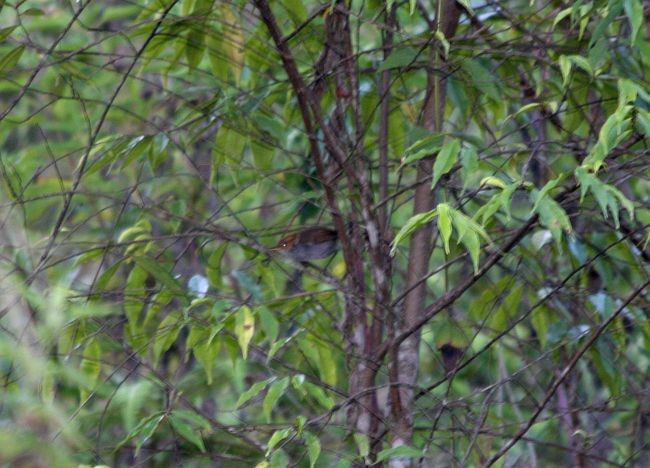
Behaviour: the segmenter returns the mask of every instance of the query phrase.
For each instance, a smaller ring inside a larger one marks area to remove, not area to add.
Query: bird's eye
[[[287,243],[288,242],[284,241],[281,243],[281,247],[287,247]]]

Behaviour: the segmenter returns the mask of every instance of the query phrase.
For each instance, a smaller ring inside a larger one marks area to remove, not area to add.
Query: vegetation
[[[650,3],[641,0],[543,1],[254,0],[2,1],[0,11],[0,461],[12,466],[364,466],[648,466],[650,435],[650,182]],[[339,248],[334,256],[299,262],[271,248],[283,237],[312,224],[336,229]]]

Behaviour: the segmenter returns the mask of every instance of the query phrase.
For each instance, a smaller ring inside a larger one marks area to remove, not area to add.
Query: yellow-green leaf
[[[236,314],[235,323],[235,334],[237,337],[244,359],[247,359],[248,347],[255,331],[255,319],[251,310],[247,305],[243,305]]]

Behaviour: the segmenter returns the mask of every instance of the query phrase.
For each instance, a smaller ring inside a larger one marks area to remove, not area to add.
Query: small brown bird
[[[282,238],[272,250],[280,252],[297,261],[308,261],[325,258],[334,254],[338,248],[338,235],[336,231],[330,228],[317,226],[304,229]]]

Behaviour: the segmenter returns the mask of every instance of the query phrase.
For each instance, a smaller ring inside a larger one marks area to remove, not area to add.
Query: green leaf
[[[150,222],[146,219],[142,219],[138,221],[133,225],[129,228],[125,229],[120,235],[117,240],[118,243],[123,243],[129,240],[133,239],[141,234],[146,234],[150,233],[152,228]]]
[[[243,134],[236,130],[223,125],[219,130],[216,136],[213,148],[213,156],[214,164],[218,167],[226,160],[230,162],[236,163],[240,162],[244,150],[249,139],[249,136]]]
[[[303,1],[301,0],[284,0],[285,10],[293,22],[294,26],[298,26],[302,24],[305,20],[307,18],[308,12]]]
[[[467,13],[469,16],[473,16],[476,14],[475,13],[471,7],[471,3],[470,0],[457,0],[458,3],[464,7],[467,12]]]
[[[540,108],[541,106],[542,108],[542,103],[536,102],[532,102],[534,103],[530,103],[523,106],[517,111],[512,114],[508,115],[504,121],[504,123],[511,119],[512,119],[523,113]]]
[[[650,138],[650,112],[640,108],[637,108],[637,117],[636,121],[639,132],[645,134],[646,138]]]
[[[106,290],[109,283],[117,271],[120,267],[122,263],[121,261],[118,261],[112,265],[105,270],[99,277],[96,281],[94,291],[102,291]]]
[[[519,186],[518,184],[511,184],[506,186],[502,185],[503,190],[496,194],[485,204],[477,211],[473,218],[476,220],[481,219],[481,223],[484,224],[501,208],[503,209],[508,221],[511,219],[510,205],[512,196]],[[501,181],[498,182],[502,184]]]
[[[141,420],[139,424],[121,441],[117,445],[117,450],[133,439],[137,437],[135,455],[138,455],[144,443],[150,441],[160,424],[165,418],[165,414],[156,413],[146,418]]]
[[[284,393],[288,386],[290,382],[288,376],[278,381],[271,384],[263,402],[263,413],[267,422],[267,423],[271,423],[271,415],[272,411],[279,400]]]
[[[618,1],[608,1],[607,15],[602,20],[597,23],[591,35],[591,38],[587,48],[591,49],[599,39],[601,39],[609,27],[616,19],[620,13],[623,7],[622,2]]]
[[[242,354],[245,360],[247,358],[248,348],[250,342],[254,334],[255,328],[255,319],[251,310],[247,305],[243,305],[237,312],[235,316],[235,331]]]
[[[588,75],[593,76],[594,73],[590,63],[586,58],[578,55],[572,55],[568,57],[570,61],[587,73]]]
[[[188,299],[185,291],[178,281],[168,272],[160,262],[156,261],[150,257],[144,256],[137,256],[132,258],[137,265],[155,278],[159,282],[169,289],[175,296],[180,296]]]
[[[87,390],[92,390],[95,386],[99,378],[101,370],[102,351],[98,340],[94,338],[90,338],[84,349],[80,366],[81,371],[85,378],[84,387],[80,388],[81,396],[81,400],[83,401],[87,398],[88,394]]]
[[[533,190],[531,197],[534,201],[536,208],[535,210],[539,216],[541,225],[546,227],[550,230],[553,237],[558,244],[561,240],[563,230],[569,235],[572,231],[571,223],[568,216],[562,207],[554,200],[548,196],[539,196],[539,190]]]
[[[618,88],[619,96],[618,105],[618,109],[622,109],[627,104],[633,104],[637,97],[638,92],[636,84],[630,80],[626,79],[620,79],[617,84]]]
[[[281,449],[277,449],[273,454],[270,459],[269,468],[285,468],[291,465],[290,462],[289,457],[285,451]]]
[[[573,10],[574,9],[570,7],[560,11],[557,15],[556,14],[553,23],[553,27],[551,28],[555,29],[556,27],[563,19],[572,14]]]
[[[442,55],[445,60],[447,59],[449,52],[450,48],[450,44],[449,42],[441,30],[437,30],[434,34],[434,37],[439,41],[442,46],[443,50],[443,54]]]
[[[73,264],[75,267],[87,262],[95,258],[101,257],[105,253],[107,249],[103,247],[99,248],[94,248],[78,256]]]
[[[570,74],[571,68],[571,63],[566,55],[561,55],[558,60],[563,81],[562,85],[564,89],[567,85]]]
[[[437,210],[433,210],[428,212],[415,215],[409,219],[396,235],[391,248],[391,255],[394,255],[397,245],[416,230],[433,220],[437,214]]]
[[[144,297],[146,292],[145,283],[147,279],[147,275],[146,271],[136,265],[129,273],[126,282],[124,304],[124,308],[129,325],[133,331],[137,331],[137,326],[139,322],[141,313],[144,307]]]
[[[395,49],[380,65],[377,69],[377,72],[381,72],[389,69],[406,67],[411,65],[419,58],[425,59],[425,57],[421,51],[410,47]]]
[[[267,444],[267,457],[278,444],[280,442],[290,436],[294,431],[292,427],[289,427],[284,429],[275,431],[272,435]]]
[[[186,342],[187,349],[192,351],[195,357],[206,373],[207,384],[211,386],[214,365],[220,349],[221,343],[212,336],[209,328],[195,325],[190,328]]]
[[[85,175],[87,177],[96,173],[107,166],[109,166],[117,160],[129,143],[129,141],[122,138],[117,141],[114,145],[110,146],[112,142],[102,141],[95,144],[88,157],[89,163],[86,170]],[[97,154],[101,155],[90,163],[91,158]]]
[[[307,444],[309,460],[310,462],[310,468],[314,467],[319,457],[321,450],[321,445],[319,439],[313,434],[306,431],[303,433],[303,437]]]
[[[190,69],[196,69],[200,64],[205,51],[205,37],[204,26],[200,23],[196,25],[191,26],[187,34],[187,37],[185,41],[185,55]]]
[[[119,169],[124,169],[130,165],[130,163],[138,159],[144,152],[149,150],[153,141],[153,136],[140,136],[131,140],[125,149],[120,154],[122,162]]]
[[[273,313],[265,306],[260,306],[255,309],[255,311],[260,320],[260,327],[269,341],[270,343],[274,343],[278,337],[279,331],[279,324]]]
[[[463,190],[466,190],[468,187],[473,186],[480,176],[479,173],[479,163],[477,149],[472,145],[463,145],[460,158],[462,167],[461,174],[461,179],[463,182]]]
[[[501,94],[498,88],[497,79],[493,73],[484,66],[479,60],[471,59],[467,59],[462,62],[462,67],[466,74],[467,78],[479,91],[495,101],[501,101]]]
[[[433,156],[442,147],[444,139],[444,134],[438,134],[436,135],[431,135],[416,141],[405,150],[405,154],[400,163],[400,168],[406,165],[426,157]]]
[[[25,49],[25,46],[21,45],[8,52],[0,61],[0,72],[12,69],[17,64],[23,53]]]
[[[473,263],[474,273],[478,272],[478,268],[480,255],[480,237],[483,237],[486,241],[490,242],[489,237],[483,228],[477,223],[459,210],[450,210],[454,227],[458,234],[458,243],[462,242],[469,253]]]
[[[483,178],[480,183],[480,186],[488,185],[497,187],[503,189],[507,188],[506,187],[506,183],[502,181],[496,177],[492,176],[488,176]]]
[[[627,210],[631,218],[634,219],[634,205],[619,189],[603,182],[599,179],[585,167],[578,167],[575,172],[576,178],[580,184],[581,192],[580,202],[582,203],[587,192],[591,191],[600,207],[604,217],[608,218],[608,212],[612,212],[617,230],[619,227],[619,202]]]
[[[227,247],[229,243],[224,242],[213,251],[206,262],[206,274],[211,286],[215,288],[220,288],[223,284],[221,265],[222,260]]]
[[[324,382],[332,386],[337,386],[337,366],[334,357],[336,356],[329,347],[319,342],[318,345],[318,353],[319,357],[318,362],[319,375]]]
[[[334,400],[320,387],[310,382],[305,382],[301,385],[307,392],[311,396],[324,408],[328,410],[334,406]]]
[[[251,140],[251,150],[255,167],[261,171],[265,172],[269,170],[273,167],[273,159],[275,151],[273,147],[266,143],[256,140]]]
[[[435,160],[433,168],[433,178],[431,187],[434,188],[441,177],[449,172],[454,166],[458,158],[458,155],[460,151],[460,140],[454,139],[444,145],[439,152]]]
[[[291,341],[292,341],[295,335],[293,335],[284,339],[274,342],[271,346],[268,352],[267,358],[267,362],[270,362],[274,355],[287,344]]]
[[[440,203],[437,208],[439,216],[438,217],[438,228],[440,232],[442,238],[445,251],[446,255],[450,253],[449,241],[451,237],[452,229],[452,222],[450,214],[450,207],[446,204]]]
[[[624,0],[623,3],[624,9],[630,23],[630,42],[633,46],[636,44],[639,37],[639,33],[643,24],[644,15],[642,2],[639,0]]]
[[[125,428],[130,431],[137,426],[139,416],[150,402],[155,399],[156,393],[156,389],[154,385],[151,381],[141,380],[140,381],[131,383],[125,382],[117,391],[115,397],[115,402],[120,408],[121,415]]]
[[[549,196],[549,192],[555,188],[565,177],[565,174],[561,174],[557,177],[551,180],[544,185],[540,190],[535,192],[534,200],[536,200],[534,205],[531,211],[533,214],[537,209],[539,202],[545,197]]]
[[[186,423],[179,417],[178,417],[174,411],[169,417],[169,421],[173,429],[182,437],[186,440],[195,445],[203,453],[207,452],[206,451],[202,438],[199,432]]]
[[[34,17],[43,16],[46,14],[43,10],[36,8],[29,8],[25,10],[21,12],[20,11],[20,16],[30,16]]]
[[[244,65],[244,54],[243,45],[246,41],[240,21],[234,6],[223,2],[218,3],[220,19],[223,25],[228,25],[224,32],[227,33],[228,39],[222,41],[221,48],[228,58],[228,67],[230,71],[234,76],[237,85],[239,82]]]
[[[19,26],[15,25],[13,26],[2,28],[0,28],[0,41],[1,41],[7,38],[7,37]]]
[[[175,342],[181,329],[183,316],[179,311],[172,311],[162,320],[157,328],[153,346],[154,362],[158,364],[161,355],[169,349]]]
[[[377,456],[377,463],[380,463],[386,460],[397,458],[419,458],[423,456],[423,451],[409,446],[402,445],[397,447],[385,449],[379,452]]]
[[[598,142],[594,146],[583,162],[583,166],[592,167],[595,173],[599,170],[608,154],[618,145],[630,135],[631,131],[631,120],[629,115],[633,107],[628,105],[628,106],[619,107],[612,115],[610,115],[601,128],[599,132]]]
[[[365,459],[369,453],[369,438],[367,435],[359,433],[354,433],[353,437],[355,441],[359,455]]]
[[[254,383],[248,390],[241,394],[235,406],[237,408],[239,408],[251,399],[258,395],[268,384],[272,379],[268,379],[258,382]]]
[[[506,297],[501,303],[499,307],[494,314],[490,317],[489,324],[490,328],[497,332],[505,331],[508,327],[511,319],[517,316],[519,304],[520,304],[523,291],[523,286],[520,284],[516,285],[512,285],[509,288],[510,291]]]

